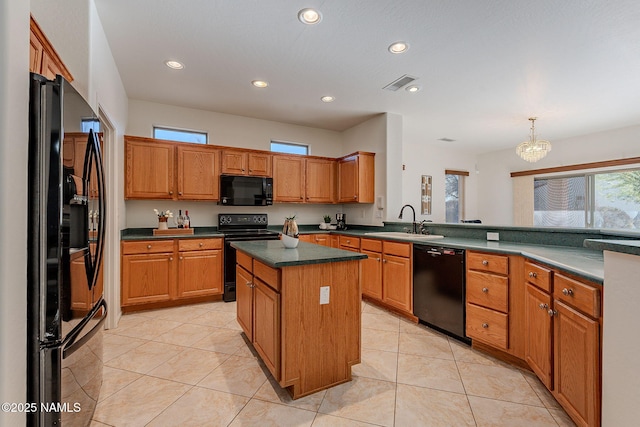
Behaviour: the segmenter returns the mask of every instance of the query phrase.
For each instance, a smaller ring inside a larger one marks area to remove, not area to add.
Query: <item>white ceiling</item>
[[[345,130],[383,111],[403,115],[405,140],[484,152],[513,147],[529,136],[528,116],[537,116],[536,129],[538,136],[551,141],[640,123],[640,2],[636,0],[493,0],[311,0],[303,2],[296,0],[95,0],[97,8],[129,98],[138,99],[340,131]],[[422,90],[416,93],[384,91],[382,87],[406,73],[415,77]],[[303,25],[297,18],[297,12],[304,7],[315,7],[324,15],[321,23],[313,26]],[[389,54],[387,47],[398,39],[410,43],[409,51],[400,55]],[[171,70],[163,64],[170,58],[186,64],[182,71]],[[267,89],[256,89],[249,83],[257,78],[269,81]],[[319,97],[329,94],[337,97],[334,103],[322,104]],[[437,140],[444,137],[456,140],[447,144]]]

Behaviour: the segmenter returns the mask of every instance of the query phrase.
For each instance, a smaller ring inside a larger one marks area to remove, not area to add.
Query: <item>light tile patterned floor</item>
[[[217,302],[137,313],[123,316],[118,327],[105,333],[104,351],[105,363],[103,389],[91,426],[304,426],[327,427],[388,426],[574,426],[571,420],[534,375],[507,365],[423,326],[411,323],[371,304],[362,303],[362,363],[353,367],[354,381],[294,401],[278,385],[244,339],[235,318],[235,303]]]

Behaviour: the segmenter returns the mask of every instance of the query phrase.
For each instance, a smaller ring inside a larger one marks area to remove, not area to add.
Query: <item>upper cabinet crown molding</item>
[[[52,80],[58,74],[62,75],[67,81],[72,82],[73,78],[71,74],[62,61],[60,57],[31,14],[30,21],[30,59],[29,68],[30,72],[38,73]]]

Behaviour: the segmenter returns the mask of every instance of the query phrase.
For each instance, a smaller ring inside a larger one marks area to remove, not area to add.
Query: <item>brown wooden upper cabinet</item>
[[[373,203],[375,195],[375,174],[374,169],[375,153],[358,152],[338,160],[338,203]]]
[[[214,201],[219,199],[219,150],[214,147],[203,145],[163,142],[155,139],[126,136],[125,141],[126,156],[125,161],[125,199],[132,199],[209,200]]]
[[[273,202],[318,203],[374,203],[374,153],[357,152],[340,159],[284,154],[275,154],[253,150],[235,149],[219,146],[184,143],[134,136],[125,136],[125,199],[153,199],[219,201],[219,174],[266,176],[273,176]],[[64,159],[68,162],[73,162],[72,158]]]
[[[337,164],[335,160],[327,159],[307,158],[305,164],[306,174],[306,184],[305,188],[306,192],[305,198],[307,203],[334,203],[336,200],[336,186]]]
[[[296,202],[301,203],[305,201],[305,158],[301,156],[277,155],[273,155],[273,194],[274,202]]]
[[[176,144],[178,162],[177,167],[178,191],[177,198],[181,200],[208,200],[212,201],[219,200],[219,173],[218,168],[219,150],[212,147],[207,146],[188,144],[190,145]]]
[[[30,54],[29,71],[43,75],[49,79],[54,79],[56,74],[60,74],[69,82],[73,81],[73,77],[62,61],[53,47],[32,16],[30,17]]]
[[[272,177],[272,155],[265,153],[255,152],[240,150],[225,150],[222,151],[222,165],[221,170],[223,174],[258,176],[263,176]]]

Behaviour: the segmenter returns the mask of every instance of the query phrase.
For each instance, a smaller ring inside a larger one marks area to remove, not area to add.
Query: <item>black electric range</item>
[[[236,279],[235,275],[236,267],[236,250],[230,246],[233,241],[261,240],[275,240],[279,239],[279,233],[273,231],[267,230],[268,220],[268,214],[218,214],[218,231],[224,235],[224,288],[223,301],[230,302],[236,300]]]

